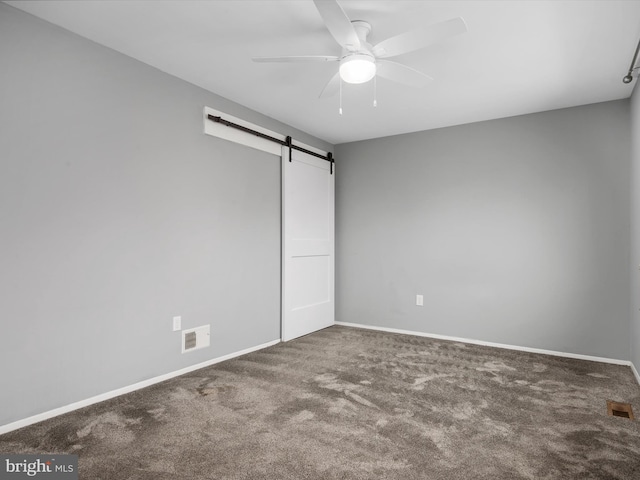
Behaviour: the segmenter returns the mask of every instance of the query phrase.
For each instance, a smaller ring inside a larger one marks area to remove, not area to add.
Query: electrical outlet
[[[173,319],[173,331],[177,331],[181,330],[181,316],[174,316]]]
[[[423,295],[416,295],[416,305],[418,306],[422,306],[424,305],[423,300]]]

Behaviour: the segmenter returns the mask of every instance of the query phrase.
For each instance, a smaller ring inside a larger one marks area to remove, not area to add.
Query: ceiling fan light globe
[[[346,83],[357,84],[366,83],[374,77],[376,73],[376,66],[374,58],[372,56],[363,54],[355,54],[344,58],[341,62],[340,67],[340,76]]]

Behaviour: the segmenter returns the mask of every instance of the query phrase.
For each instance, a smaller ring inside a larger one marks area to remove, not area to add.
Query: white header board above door
[[[281,156],[282,150],[281,144],[223,124],[215,122],[209,119],[209,115],[221,118],[233,123],[261,133],[285,142],[287,135],[267,129],[258,125],[218,110],[205,106],[203,110],[204,134],[209,135],[227,140],[279,156]],[[314,147],[294,140],[294,144],[298,146],[321,155],[327,155],[326,151]]]

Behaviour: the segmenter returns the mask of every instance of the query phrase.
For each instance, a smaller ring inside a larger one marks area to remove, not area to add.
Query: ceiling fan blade
[[[377,75],[383,78],[405,85],[413,87],[425,87],[433,78],[417,70],[402,64],[386,60],[379,60],[376,62],[377,66]]]
[[[339,72],[337,72],[329,81],[325,86],[321,93],[320,92],[319,98],[324,98],[329,97],[336,94],[339,88],[340,80]]]
[[[372,51],[377,58],[386,58],[395,56],[421,49],[450,37],[467,32],[466,24],[460,16],[453,19],[435,24],[422,28],[403,33],[383,41],[374,46]]]
[[[278,56],[276,57],[253,57],[251,61],[262,63],[270,63],[274,62],[285,63],[304,63],[323,62],[327,62],[338,61],[340,57],[334,56]]]
[[[350,51],[354,51],[360,48],[360,41],[356,32],[351,22],[341,7],[336,0],[314,0],[315,5],[324,21],[327,28],[338,44]]]

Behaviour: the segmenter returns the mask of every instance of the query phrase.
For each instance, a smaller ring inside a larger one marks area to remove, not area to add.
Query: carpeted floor
[[[606,399],[632,403],[635,413],[640,416],[640,388],[627,367],[336,326],[285,344],[281,344],[1,436],[0,453],[78,453],[80,479],[177,479],[272,480],[393,479],[404,480],[509,479],[640,479],[640,422],[607,415]]]

